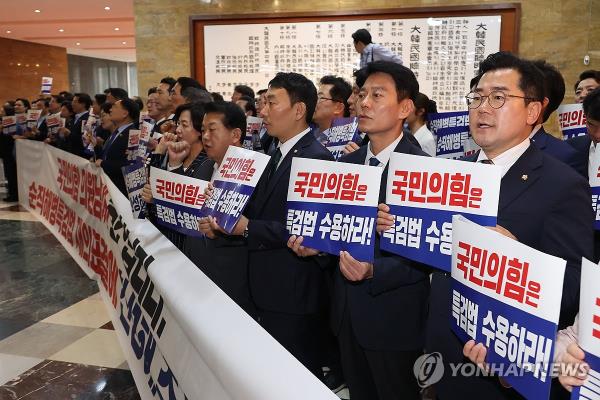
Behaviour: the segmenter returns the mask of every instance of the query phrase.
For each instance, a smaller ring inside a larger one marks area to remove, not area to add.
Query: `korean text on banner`
[[[395,219],[394,226],[381,234],[381,248],[386,250],[449,272],[451,267],[452,215],[461,214],[473,221],[483,225],[496,226],[501,174],[501,168],[494,165],[488,165],[438,158],[433,158],[396,153],[392,153],[390,160],[386,196],[386,203]]]
[[[454,216],[453,221],[452,284],[451,327],[463,343],[472,339],[477,343],[483,343],[488,350],[486,362],[516,390],[525,397],[531,399],[548,398],[551,379],[551,362],[560,310],[563,283],[566,261],[538,251],[494,231],[471,222],[460,216]]]
[[[559,128],[564,140],[587,134],[586,119],[583,110],[583,104],[566,104],[559,107],[557,111],[558,113],[558,118]]]
[[[87,160],[55,148],[42,142],[20,140],[15,143],[19,173],[19,191],[21,204],[35,215],[58,240],[87,275],[95,280],[142,400],[163,399],[175,400],[209,398],[214,400],[279,399],[299,400],[312,399],[335,400],[336,396],[278,343],[163,236],[149,220],[132,218],[129,202],[102,171]],[[289,385],[290,379],[298,385]]]
[[[585,353],[585,361],[590,367],[587,377],[582,387],[573,387],[571,400],[586,399],[596,399],[600,398],[600,287],[597,282],[600,282],[600,266],[591,262],[584,258],[582,264],[580,302],[578,322],[578,344]]]
[[[343,154],[344,147],[351,141],[360,144],[361,140],[360,133],[358,130],[358,118],[354,117],[348,118],[338,118],[334,119],[330,128],[323,133],[327,135],[327,140],[326,147],[333,155],[337,161]]]
[[[246,131],[245,136],[243,142],[243,148],[250,150],[255,150],[261,147],[260,138],[260,133],[262,125],[262,118],[250,116],[246,117]],[[266,153],[266,149],[264,149]]]
[[[126,166],[122,167],[122,171],[126,186],[128,197],[131,204],[132,212],[134,218],[144,219],[146,210],[146,205],[141,196],[142,189],[147,182],[147,170],[144,163],[139,162]]]
[[[2,134],[7,135],[12,135],[16,133],[16,117],[14,116],[3,116],[2,119]]]
[[[287,201],[288,212],[286,226],[290,235],[295,235],[304,237],[303,245],[336,255],[342,250],[347,251],[357,260],[370,262],[374,260],[375,229],[377,214],[377,208],[382,169],[377,167],[301,158],[297,157],[292,160]]]
[[[201,216],[201,208],[205,201],[204,191],[208,185],[207,181],[197,179],[151,167],[150,174],[150,181],[153,199],[155,204],[158,223],[169,228],[184,234],[198,237],[202,235],[198,228],[199,220]]]
[[[436,157],[457,159],[463,156],[465,151],[465,143],[469,141],[469,116],[468,111],[453,112],[433,113],[428,114],[429,127],[431,131],[436,137]]]
[[[127,157],[129,161],[135,161],[138,157],[138,150],[140,146],[140,135],[141,131],[139,130],[131,129],[129,132],[128,140]]]
[[[41,94],[50,94],[52,90],[53,77],[42,77],[41,90]]]
[[[592,206],[595,214],[594,227],[595,230],[600,230],[600,152],[594,152],[593,158],[589,160],[589,169],[592,173],[589,174],[589,183],[591,190]]]
[[[241,217],[242,213],[271,157],[264,154],[230,145],[212,183],[214,187],[213,195],[206,200],[202,209],[203,216],[211,216],[215,218],[219,226],[230,233]]]

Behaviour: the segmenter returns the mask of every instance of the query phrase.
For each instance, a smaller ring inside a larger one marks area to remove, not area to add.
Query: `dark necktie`
[[[369,165],[372,166],[379,166],[380,162],[377,158],[373,156],[369,160]]]
[[[282,154],[280,148],[278,147],[275,151],[271,156],[271,157],[268,168],[268,180],[269,182],[277,169],[279,163],[282,157]]]

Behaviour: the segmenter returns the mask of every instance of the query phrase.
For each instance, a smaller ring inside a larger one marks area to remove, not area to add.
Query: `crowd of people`
[[[211,182],[229,146],[243,146],[247,116],[261,116],[264,128],[254,148],[272,157],[236,227],[229,234],[210,217],[200,220],[201,237],[190,237],[157,225],[163,234],[300,362],[334,391],[346,383],[353,400],[421,398],[422,394],[412,369],[418,357],[427,352],[440,352],[444,363],[471,361],[482,366],[487,349],[474,341],[463,345],[450,329],[451,277],[446,273],[380,249],[377,236],[374,263],[360,262],[347,251],[334,256],[303,246],[303,237],[290,236],[286,229],[286,203],[292,157],[333,161],[333,156],[324,146],[326,132],[336,118],[356,116],[363,140],[348,143],[339,162],[376,166],[383,169],[376,232],[388,230],[394,221],[385,202],[387,167],[392,152],[435,157],[435,137],[428,128],[428,114],[436,112],[436,103],[421,92],[415,74],[396,60],[382,61],[372,56],[378,49],[359,30],[354,40],[358,50],[370,50],[352,84],[337,76],[323,76],[317,87],[301,73],[277,73],[262,90],[237,85],[230,102],[211,92],[191,77],[165,78],[148,90],[146,104],[117,87],[96,95],[61,93],[30,102],[20,98],[3,105],[3,116],[22,113],[32,106],[42,111],[37,124],[14,136],[2,135],[1,148],[11,201],[17,198],[14,140],[39,140],[89,160],[103,170],[123,193],[127,194],[121,168],[127,164],[128,132],[137,128],[144,105],[153,125],[148,165]],[[545,132],[543,125],[562,102],[566,91],[562,74],[552,65],[499,52],[483,61],[466,97],[472,138],[482,149],[463,161],[493,163],[502,167],[498,226],[491,228],[530,247],[567,260],[561,304],[559,342],[555,356],[557,362],[583,362],[574,321],[578,312],[581,262],[582,256],[597,262],[600,256],[588,181],[590,161],[600,137],[600,71],[585,71],[574,86],[577,102],[583,102],[589,134],[564,142]],[[446,375],[433,386],[438,399],[520,398],[501,378],[479,376],[465,377]],[[563,398],[574,385],[581,385],[584,375],[562,376],[553,381],[552,398]],[[66,123],[55,132],[49,131],[44,118],[58,112]],[[142,195],[148,206],[148,218],[156,223],[151,188],[147,184]],[[91,116],[96,121],[91,131],[85,128]]]

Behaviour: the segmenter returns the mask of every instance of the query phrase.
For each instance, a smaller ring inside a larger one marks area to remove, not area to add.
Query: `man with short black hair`
[[[360,69],[364,68],[369,62],[380,61],[390,61],[395,63],[402,64],[402,59],[390,50],[379,44],[373,43],[370,32],[366,29],[359,29],[352,34],[355,50],[361,54],[360,63]]]
[[[582,257],[592,258],[593,217],[589,185],[577,172],[530,144],[529,136],[542,111],[544,96],[544,76],[532,63],[502,51],[489,56],[480,66],[480,77],[473,91],[467,95],[470,129],[474,140],[482,149],[464,161],[492,163],[502,167],[497,226],[492,229],[537,250],[566,260],[559,324],[561,328],[572,324],[579,304],[580,269]],[[452,298],[451,293],[452,280],[449,274],[438,270],[432,276],[426,351],[439,352],[447,369],[442,379],[435,384],[436,395],[440,400],[476,398],[499,399],[518,397],[513,390],[505,387],[496,377],[465,376],[453,376],[448,363],[463,363],[471,342],[464,347],[450,328]],[[379,222],[388,219],[381,208],[377,230],[382,231],[390,226]]]
[[[317,101],[317,92],[313,83],[304,76],[296,73],[284,73],[280,72],[270,81],[267,94],[268,102],[260,114],[269,134],[278,140],[277,146],[271,155],[271,159],[260,179],[243,215],[232,231],[232,235],[241,235],[246,238],[249,255],[248,269],[251,294],[257,309],[258,320],[261,326],[317,377],[322,378],[320,343],[321,323],[320,314],[328,308],[326,286],[326,278],[330,257],[326,256],[298,257],[287,248],[288,233],[286,228],[288,187],[293,157],[309,158],[333,161],[331,153],[316,141],[309,128]],[[213,224],[211,228],[213,232],[224,232]]]
[[[101,167],[111,180],[124,195],[127,195],[125,183],[121,168],[128,164],[127,153],[129,131],[135,127],[135,123],[139,120],[139,108],[135,101],[128,98],[115,102],[110,111],[110,118],[116,126],[115,130],[108,138],[105,142],[102,151],[102,156],[95,161],[96,166]]]
[[[249,116],[256,117],[257,113],[257,111],[254,103],[254,99],[248,96],[245,95],[241,97],[234,103],[236,104],[243,110],[246,116]]]
[[[82,138],[83,130],[83,125],[89,117],[89,110],[92,104],[92,101],[89,95],[85,93],[75,93],[71,105],[75,114],[73,122],[71,127],[65,131],[65,150],[73,154],[83,157],[85,156],[84,151],[84,147]]]
[[[171,125],[170,121],[172,121],[175,115],[174,113],[176,108],[173,104],[171,94],[176,81],[173,77],[166,77],[162,79],[157,87],[157,107],[161,114],[161,118],[156,121],[152,131],[153,135],[162,133],[162,126],[166,124]]]
[[[188,77],[179,77],[176,82],[171,91],[171,101],[174,108],[186,103],[186,99],[183,94],[188,88],[205,89],[199,82],[192,78]]]
[[[266,103],[266,97],[267,89],[262,89],[257,92],[256,107],[257,115],[259,114]]]
[[[358,261],[348,252],[342,252],[334,276],[334,293],[331,326],[338,339],[344,375],[352,400],[419,399],[419,388],[413,372],[414,363],[421,354],[424,346],[425,324],[429,291],[429,267],[380,249],[378,235],[375,244],[375,257],[372,263]],[[388,61],[375,61],[367,65],[357,77],[357,84],[360,88],[358,104],[360,108],[359,129],[370,137],[369,144],[343,157],[338,161],[379,167],[383,170],[379,191],[379,203],[385,202],[389,161],[393,153],[399,153],[428,156],[403,133],[403,123],[414,107],[413,100],[420,89],[414,73],[404,66]],[[292,236],[287,244],[298,254],[312,255],[315,250],[300,247],[304,238]]]
[[[556,67],[542,60],[537,60],[532,63],[541,71],[544,76],[544,99],[542,103],[542,111],[536,125],[530,135],[531,142],[543,151],[570,166],[583,176],[586,176],[585,169],[585,165],[579,159],[575,150],[564,141],[557,138],[547,133],[543,126],[550,116],[560,105],[564,97],[565,91],[565,84],[562,75]]]
[[[330,128],[334,119],[349,116],[349,110],[348,99],[352,93],[352,88],[349,83],[342,78],[332,75],[327,75],[320,79],[318,91],[318,100],[313,118],[313,122],[318,125],[318,132],[315,132],[316,137],[324,146],[329,138],[325,135],[321,135],[324,131]]]
[[[187,236],[184,247],[186,256],[193,262],[245,311],[255,318],[255,309],[250,297],[248,282],[248,250],[243,236],[237,235],[227,235],[218,232],[200,238]],[[235,103],[210,103],[205,106],[205,114],[202,124],[202,140],[207,156],[212,161],[203,168],[203,174],[197,178],[209,181],[213,181],[228,149],[231,146],[241,147],[246,129],[246,116]],[[203,219],[200,226],[209,224],[208,219]]]
[[[253,90],[253,89],[246,85],[238,85],[234,87],[234,91],[232,95],[231,100],[234,104],[235,103],[243,96],[247,96],[254,99],[255,98],[255,94]]]
[[[579,75],[579,78],[575,85],[575,103],[582,103],[588,94],[600,86],[600,71],[594,70],[586,70]]]
[[[129,98],[128,93],[125,89],[119,88],[108,88],[107,91],[106,97],[106,101],[112,104],[119,100],[123,100]]]

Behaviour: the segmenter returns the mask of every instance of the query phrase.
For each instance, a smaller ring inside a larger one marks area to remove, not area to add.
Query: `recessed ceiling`
[[[19,0],[9,7],[4,6],[0,18],[0,37],[27,41],[63,47],[67,49],[67,53],[72,54],[130,62],[135,62],[136,58],[135,43],[135,32],[133,8],[133,0]]]

